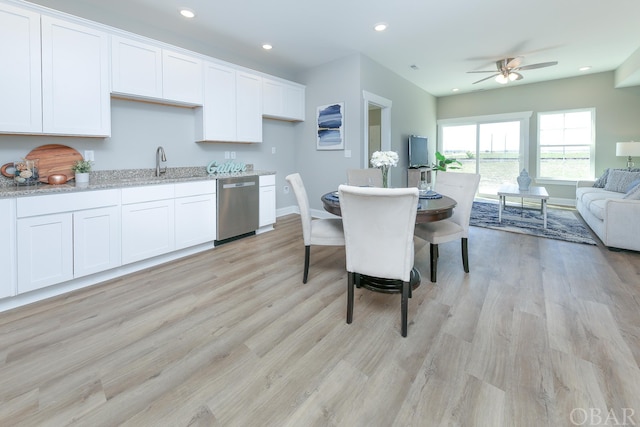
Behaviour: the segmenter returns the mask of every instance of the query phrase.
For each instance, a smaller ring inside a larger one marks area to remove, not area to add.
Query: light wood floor
[[[302,285],[303,246],[298,215],[279,218],[275,231],[237,241],[194,256],[50,300],[0,314],[0,425],[169,426],[548,426],[596,425],[598,414],[611,425],[640,425],[640,254],[471,227],[469,275],[463,274],[458,243],[441,245],[438,284],[428,282],[428,245],[416,240],[416,260],[424,280],[409,302],[409,337],[400,335],[400,297],[357,290],[353,325],[346,325],[346,280],[343,248],[313,247],[309,283]]]

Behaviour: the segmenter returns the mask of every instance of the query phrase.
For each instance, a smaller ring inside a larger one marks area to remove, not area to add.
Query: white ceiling
[[[475,85],[471,83],[487,75],[465,73],[471,70],[493,70],[497,59],[523,55],[523,65],[558,60],[558,65],[547,68],[523,71],[524,79],[508,86],[582,75],[578,67],[591,66],[587,74],[616,70],[640,48],[640,0],[548,0],[526,1],[502,0],[328,0],[320,1],[298,0],[107,0],[30,0],[37,3],[100,22],[102,16],[119,17],[128,31],[137,24],[155,27],[206,44],[271,68],[291,70],[291,74],[352,54],[360,52],[436,96],[452,95],[452,88],[459,88],[459,93],[503,87],[491,79]],[[183,6],[192,9],[198,16],[189,22],[176,11]],[[382,33],[373,32],[373,25],[379,22],[389,23],[389,29]],[[275,47],[269,53],[259,47],[267,41]],[[419,70],[410,69],[415,64]]]

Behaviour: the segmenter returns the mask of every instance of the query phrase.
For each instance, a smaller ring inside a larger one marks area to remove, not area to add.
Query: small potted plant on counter
[[[72,167],[75,174],[75,180],[76,184],[82,184],[87,185],[89,181],[89,172],[91,171],[92,163],[91,161],[82,159],[84,160],[77,160]]]

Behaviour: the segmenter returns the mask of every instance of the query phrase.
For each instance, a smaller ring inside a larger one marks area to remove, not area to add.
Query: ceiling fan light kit
[[[523,75],[517,71],[541,68],[557,65],[558,61],[547,62],[521,66],[522,57],[516,57],[514,58],[506,58],[496,61],[496,66],[497,70],[493,71],[494,70],[469,71],[468,73],[495,73],[490,76],[479,80],[472,84],[476,84],[495,77],[495,81],[500,84],[506,84],[510,82],[523,79]]]

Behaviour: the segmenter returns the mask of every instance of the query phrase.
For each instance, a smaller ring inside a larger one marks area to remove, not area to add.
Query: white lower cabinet
[[[117,267],[121,264],[120,214],[120,208],[116,206],[80,211],[73,214],[74,277],[76,278]]]
[[[0,228],[0,270],[2,273],[2,279],[0,279],[0,299],[16,295],[16,244],[15,221],[15,199],[0,199],[0,224],[4,224]]]
[[[275,175],[264,175],[259,177],[260,192],[259,193],[259,227],[262,227],[274,224],[276,221],[276,198]]]
[[[17,247],[18,269],[18,293],[23,293],[73,279],[73,257],[72,212],[17,219]]]
[[[215,240],[216,234],[216,185],[214,180],[203,182],[176,184],[175,193],[175,239],[176,249],[180,249]]]
[[[16,204],[17,292],[22,293],[31,291],[93,273],[120,266],[119,249],[120,245],[119,230],[120,225],[119,204],[119,190],[105,190],[92,192],[25,197],[17,199]]]
[[[170,252],[175,249],[174,224],[174,202],[172,198],[162,200],[131,204],[122,206],[122,263],[126,264]]]

